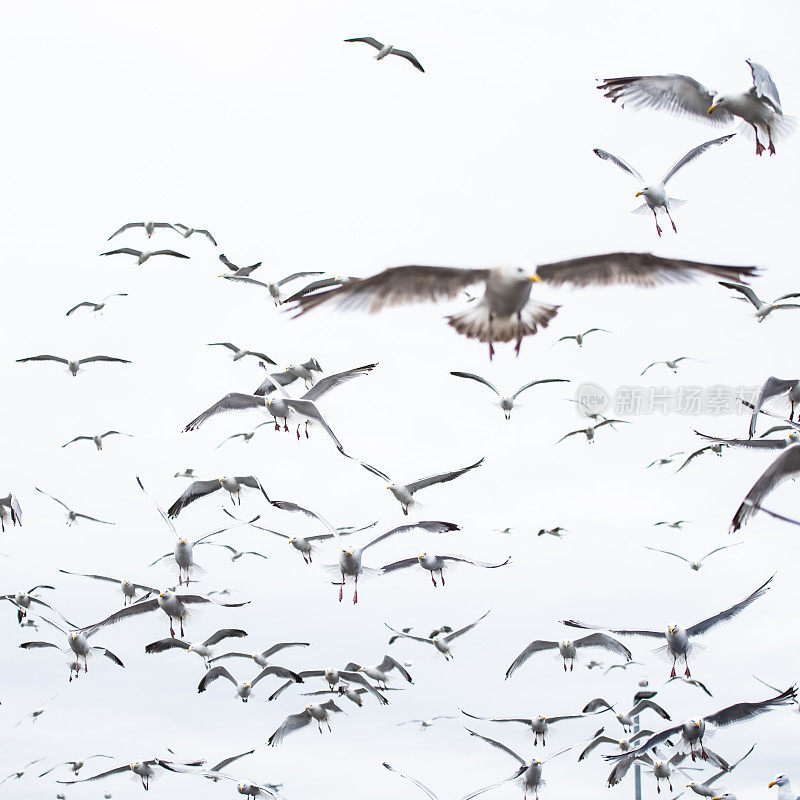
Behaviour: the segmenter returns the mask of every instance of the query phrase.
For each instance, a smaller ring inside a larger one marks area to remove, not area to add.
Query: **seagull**
[[[130,434],[124,433],[114,430],[109,430],[102,434],[90,435],[81,435],[74,438],[63,445],[62,448],[63,448],[75,442],[84,440],[91,441],[95,444],[97,450],[102,452],[103,446],[103,439],[112,435],[123,435],[132,438]]]
[[[136,595],[137,591],[145,592],[140,599],[145,599],[159,590],[146,585],[135,583],[126,578],[122,579],[95,574],[91,574],[76,572],[72,572],[62,569],[58,569],[60,573],[84,577],[105,582],[117,584],[122,592],[125,605],[137,601]]]
[[[585,434],[587,443],[592,444],[595,438],[595,431],[599,428],[605,425],[611,425],[611,429],[614,430],[613,425],[619,423],[630,424],[630,421],[615,419],[606,419],[596,424],[592,424],[583,429],[580,429],[569,432],[560,438],[555,444],[557,444],[569,437],[574,435],[581,434]]]
[[[228,280],[245,284],[261,286],[267,289],[276,306],[280,305],[284,302],[282,297],[281,288],[287,283],[298,278],[324,274],[320,271],[301,271],[289,275],[275,282],[263,282],[244,275],[222,275],[222,277]]]
[[[88,658],[90,654],[98,653],[104,656],[120,667],[124,668],[123,662],[112,652],[106,648],[98,646],[90,646],[89,638],[95,634],[99,628],[89,630],[83,629],[74,629],[69,631],[47,618],[40,616],[38,618],[66,636],[67,648],[63,648],[51,642],[43,641],[33,641],[20,643],[19,647],[23,649],[34,649],[53,648],[66,653],[74,653],[76,660],[70,664],[70,671],[69,682],[73,679],[72,673],[75,672],[75,677],[78,677],[82,658],[84,673],[88,672]]]
[[[241,638],[247,636],[246,632],[240,629],[220,629],[201,642],[188,643],[174,638],[163,639],[149,644],[145,646],[145,652],[149,654],[164,652],[171,649],[181,649],[187,652],[194,652],[203,658],[207,668],[213,653],[212,646],[228,638]]]
[[[448,633],[439,633],[431,637],[422,637],[400,631],[393,628],[386,623],[384,623],[387,628],[400,638],[409,639],[434,646],[437,650],[443,654],[446,660],[453,660],[453,655],[449,645],[452,641],[473,629],[476,625],[488,616],[490,612],[486,611],[480,618],[458,630]]]
[[[631,660],[618,664],[613,664],[604,670],[604,675],[608,674],[612,671],[616,669],[620,669],[624,671],[631,667],[636,666],[643,666],[642,662],[639,662],[635,660]]]
[[[456,717],[451,715],[438,715],[425,719],[413,719],[404,721],[396,724],[396,726],[404,726],[410,724],[415,724],[419,726],[419,731],[424,732],[429,728],[434,726],[436,720],[445,719],[456,719]]]
[[[230,561],[235,562],[245,555],[250,555],[267,560],[269,557],[257,551],[242,551],[238,550],[231,545],[211,542],[208,542],[209,546],[217,547],[228,550],[231,554]]]
[[[327,376],[320,380],[299,399],[290,398],[283,390],[279,383],[275,382],[280,398],[270,398],[254,394],[230,393],[200,414],[185,427],[184,431],[195,430],[214,415],[225,412],[252,409],[263,409],[274,418],[275,430],[279,430],[278,419],[284,419],[284,431],[289,431],[287,421],[290,416],[299,416],[309,422],[315,422],[320,425],[334,442],[341,453],[345,455],[343,447],[320,413],[316,401],[329,391],[357,377],[365,376],[375,368],[378,364],[371,364]],[[300,438],[299,423],[296,435]]]
[[[137,264],[142,265],[152,257],[162,255],[166,255],[188,260],[191,257],[170,249],[164,249],[153,251],[143,251],[132,248],[119,248],[114,250],[101,253],[100,256],[108,256],[118,254],[126,254],[135,256],[137,259]]]
[[[693,571],[699,571],[704,561],[712,555],[726,549],[742,544],[742,542],[738,542],[733,544],[721,546],[710,551],[700,558],[694,561],[686,558],[679,554],[657,548],[646,546],[643,547],[651,551],[673,556],[688,564]]]
[[[101,312],[110,297],[124,297],[128,296],[128,293],[115,293],[105,296],[103,300],[98,302],[90,301],[82,301],[71,308],[66,312],[65,316],[69,316],[79,309],[79,308],[86,307],[90,308],[93,312]]]
[[[660,521],[653,524],[654,527],[663,526],[673,529],[678,530],[682,530],[683,526],[690,523],[689,521],[683,520],[678,520],[673,522],[665,521]]]
[[[783,450],[797,443],[800,436],[800,432],[791,428],[792,432],[787,435],[786,438],[774,439],[766,439],[762,438],[756,439],[749,438],[745,439],[728,439],[707,435],[695,430],[695,434],[708,441],[730,447],[734,447],[758,450]],[[782,430],[789,429],[788,426],[780,426]]]
[[[173,477],[176,478],[181,477],[193,479],[197,476],[196,475],[195,470],[192,468],[186,468],[181,472],[175,473]]]
[[[222,346],[230,350],[234,353],[233,357],[233,361],[237,361],[249,355],[254,356],[267,363],[273,365],[277,363],[266,355],[260,352],[243,349],[229,342],[219,342],[217,343],[211,343],[207,346]]]
[[[367,679],[359,670],[326,668],[326,669],[303,670],[296,673],[303,678],[323,678],[327,683],[330,690],[336,689],[343,683],[357,683],[366,691],[373,695],[382,706],[388,704],[388,700]],[[270,701],[277,699],[293,682],[288,681],[276,689],[268,699]]]
[[[645,469],[649,469],[653,467],[659,467],[671,464],[678,455],[682,455],[684,451],[679,451],[669,455],[668,457],[664,458],[660,458],[650,462]]]
[[[363,696],[370,691],[365,688],[355,689],[345,682],[340,681],[334,689],[326,689],[309,692],[303,692],[302,696],[317,696],[334,695],[345,698],[349,700],[359,707],[363,707]],[[398,688],[388,687],[382,691],[402,691]]]
[[[435,578],[435,573],[439,574],[442,587],[445,587],[444,568],[449,564],[468,564],[472,566],[488,569],[493,569],[505,566],[510,562],[510,557],[499,563],[493,564],[485,562],[471,560],[460,556],[423,553],[419,555],[399,560],[383,566],[380,573],[384,574],[418,566],[430,573],[432,583],[434,587],[438,585]]]
[[[624,733],[630,733],[636,724],[636,718],[645,710],[650,709],[663,719],[671,721],[671,717],[663,708],[648,697],[643,697],[626,713],[615,713],[616,720],[622,725]],[[609,710],[613,711],[615,707],[601,698],[596,698],[588,703],[582,710],[583,714],[596,713],[599,711]],[[655,695],[655,691],[649,694]]]
[[[789,478],[794,478],[800,471],[800,444],[794,444],[785,449],[780,454],[756,481],[737,510],[731,523],[730,532],[736,532],[751,519],[760,510],[767,510],[761,508],[761,503],[768,494]]]
[[[589,334],[595,332],[602,332],[611,333],[611,331],[595,327],[587,330],[582,333],[571,335],[569,335],[559,338],[556,343],[566,341],[574,340],[579,348],[582,348],[584,339]]]
[[[789,422],[793,420],[795,407],[800,401],[800,379],[781,379],[771,376],[763,384],[753,408],[748,434],[751,438],[755,435],[757,424],[757,417],[760,412],[764,403],[776,397],[786,395],[790,404]]]
[[[230,494],[231,502],[235,504],[235,499],[241,504],[240,494],[243,488],[257,489],[266,497],[265,491],[256,477],[250,476],[226,476],[215,479],[194,481],[169,508],[167,512],[170,518],[176,518],[185,507],[199,498],[206,496],[220,489],[224,489]]]
[[[264,422],[257,425],[250,431],[237,433],[227,437],[214,449],[218,449],[224,445],[227,442],[231,440],[241,438],[243,443],[249,443],[253,438],[257,429],[264,426],[273,424],[269,422]]]
[[[233,276],[222,276],[225,277],[244,277],[248,276],[262,265],[262,262],[258,262],[249,266],[239,267],[228,259],[224,253],[219,255],[219,260],[230,270],[234,273]]]
[[[619,755],[605,755],[606,760],[617,762],[607,782],[611,787],[621,780],[633,762],[656,746],[670,739],[677,740],[676,747],[682,752],[688,751],[693,762],[698,756],[713,763],[720,769],[728,770],[729,766],[727,762],[704,746],[703,740],[704,736],[716,729],[748,720],[781,706],[787,705],[796,695],[796,689],[792,687],[776,696],[760,702],[740,702],[709,715],[690,718],[679,724],[663,730],[646,739],[639,747]]]
[[[425,70],[416,58],[411,52],[395,48],[393,45],[385,45],[372,37],[355,37],[357,38],[346,39],[343,41],[348,43],[357,42],[365,43],[379,51],[374,57],[377,60],[381,60],[390,55],[395,55],[404,58],[410,62],[415,68],[424,73]]]
[[[439,800],[438,796],[425,785],[418,780],[402,773],[394,768],[386,762],[383,762],[383,766],[390,771],[409,781],[423,791],[430,800]],[[487,791],[495,786],[501,784],[494,784],[472,792],[459,799],[462,800],[469,800]],[[500,783],[506,783],[504,781]]]
[[[687,678],[684,676],[676,676],[668,679],[665,683],[665,685],[674,681],[679,681],[685,683],[685,684],[694,686],[698,688],[708,696],[713,698],[713,695],[704,683],[696,679],[691,678]]]
[[[416,504],[413,496],[416,492],[437,484],[451,481],[483,464],[484,458],[466,467],[449,472],[431,476],[406,484],[395,483],[387,474],[364,462],[358,462],[368,471],[388,482],[387,488],[400,504],[404,515],[408,514],[409,507]]]
[[[454,371],[449,373],[454,376],[473,380],[483,384],[493,391],[499,400],[498,406],[503,410],[506,420],[510,420],[511,416],[511,412],[514,407],[516,398],[527,389],[539,384],[558,382],[569,382],[569,379],[558,379],[552,378],[535,380],[527,383],[511,395],[502,395],[496,387],[486,379],[472,373],[466,372]]]
[[[212,244],[216,247],[217,243],[211,233],[206,229],[197,229],[189,227],[180,223],[175,223],[173,227],[176,229],[182,229],[177,231],[186,239],[190,238],[194,234],[196,233],[205,235]]]
[[[80,359],[68,359],[57,356],[44,354],[17,359],[16,363],[22,363],[34,361],[53,361],[67,365],[69,372],[75,377],[83,364],[95,362],[110,362],[130,364],[131,361],[120,358],[102,355],[97,355]]]
[[[691,461],[705,452],[712,452],[721,457],[724,445],[721,443],[715,443],[699,449],[690,454],[680,467],[676,471],[676,473],[682,470],[691,463]]]
[[[763,322],[773,311],[783,309],[795,309],[800,308],[800,304],[796,304],[780,303],[784,300],[800,297],[800,293],[791,293],[782,295],[771,302],[766,302],[760,299],[750,287],[734,283],[720,282],[720,285],[740,293],[755,307],[756,311],[755,316],[758,323]]]
[[[441,626],[435,629],[430,633],[428,638],[431,639],[443,633],[452,633],[452,627],[444,625],[446,626]],[[390,638],[388,644],[392,644],[399,638],[401,638],[400,634],[393,634]],[[402,628],[402,633],[407,634],[409,633],[414,629],[411,627]]]
[[[252,660],[262,669],[270,665],[268,660],[271,656],[280,651],[292,647],[307,647],[311,643],[303,642],[284,642],[277,643],[262,651],[250,654],[239,652],[230,652],[208,659],[209,664],[225,659],[232,658],[243,658]]]
[[[557,526],[550,529],[540,529],[537,533],[537,537],[546,536],[544,535],[552,536],[558,538],[563,538],[565,534],[570,531],[562,526]]]
[[[291,365],[282,372],[271,373],[257,388],[253,393],[256,395],[266,395],[276,391],[276,383],[284,387],[303,377],[307,389],[314,383],[313,372],[322,372],[322,369],[317,360],[311,357],[307,361]]]
[[[518,355],[524,336],[535,334],[540,326],[545,328],[558,312],[559,307],[530,300],[532,283],[540,281],[557,286],[566,284],[578,287],[615,284],[631,284],[643,287],[653,287],[666,283],[685,282],[704,274],[738,282],[755,272],[753,267],[732,267],[659,257],[646,253],[614,253],[584,257],[542,265],[532,271],[523,267],[469,268],[410,266],[393,267],[370,277],[351,281],[335,288],[303,296],[294,308],[299,316],[327,302],[336,310],[364,309],[375,314],[385,307],[404,303],[456,298],[469,285],[485,283],[484,297],[463,311],[448,317],[448,323],[464,336],[488,343],[490,359],[494,356],[493,342],[516,341],[515,351]]]
[[[241,795],[253,798],[265,797],[278,798],[277,787],[273,785],[262,785],[247,781],[242,781],[234,777],[221,772],[215,767],[208,770],[190,770],[177,768],[173,765],[168,765],[164,762],[160,762],[161,766],[170,771],[177,773],[198,775],[217,782],[221,779],[232,781],[237,784],[237,791]],[[237,756],[220,763],[224,765],[242,756]],[[255,751],[251,751],[241,755],[248,755]]]
[[[319,290],[325,288],[329,288],[334,286],[338,286],[353,280],[357,280],[357,278],[350,276],[334,276],[326,278],[318,279],[311,282],[285,299],[285,303],[295,302],[305,295]]]
[[[726,774],[731,772],[754,751],[755,743],[742,757],[735,762],[729,765],[728,769],[722,769],[704,781],[702,782],[690,782],[685,786],[700,796],[713,798],[718,795],[722,791],[721,787],[717,790],[712,789],[711,785]],[[723,793],[722,797],[729,797],[729,795]]]
[[[71,784],[98,780],[112,775],[124,773],[129,771],[140,778],[144,789],[148,791],[150,782],[154,777],[156,773],[156,767],[168,769],[172,762],[168,762],[160,759],[152,759],[144,761],[134,761],[127,764],[98,774],[87,778],[77,780],[65,781],[57,781],[57,783],[64,784]],[[191,762],[186,762],[183,766],[200,766],[205,762],[201,761],[195,761]]]
[[[19,780],[25,775],[25,771],[31,766],[44,760],[45,760],[43,756],[26,764],[23,769],[13,772],[1,780],[0,781],[0,785],[11,779]]]
[[[630,650],[617,640],[605,634],[594,633],[575,640],[550,641],[544,640],[536,640],[530,643],[515,659],[507,670],[505,676],[506,680],[535,653],[550,650],[557,650],[563,661],[564,672],[568,669],[567,661],[569,661],[569,671],[573,670],[578,650],[591,647],[598,647],[623,656],[628,660],[632,658]]]
[[[578,761],[582,761],[597,747],[602,744],[611,744],[617,746],[622,753],[628,752],[635,745],[637,741],[645,736],[649,736],[653,735],[653,731],[647,730],[640,730],[631,736],[620,740],[601,734],[596,735],[578,757]]]
[[[329,720],[330,713],[343,713],[332,699],[320,704],[312,704],[306,707],[302,712],[288,716],[270,737],[267,743],[270,746],[275,747],[282,743],[286,736],[310,724],[313,719],[317,722],[318,730],[322,734],[322,723],[326,724],[329,731],[331,730]]]
[[[520,768],[509,778],[504,781],[518,780],[527,798],[528,792],[532,792],[537,800],[539,796],[539,790],[544,787],[545,782],[542,778],[542,768],[544,764],[568,751],[570,747],[565,748],[543,760],[532,759],[528,762],[508,747],[500,742],[484,736],[466,728],[469,734],[504,752],[513,758],[520,764]]]
[[[250,602],[222,603],[201,595],[185,594],[178,594],[171,590],[166,590],[159,593],[157,598],[140,600],[117,611],[100,621],[81,629],[80,633],[88,637],[103,628],[129,618],[160,609],[168,616],[170,627],[170,636],[175,638],[175,631],[173,625],[173,620],[178,620],[180,624],[180,636],[184,637],[184,624],[189,612],[188,605],[193,605],[209,603],[223,607],[242,607]]]
[[[16,496],[9,492],[7,496],[0,498],[0,530],[4,532],[6,522],[10,519],[12,525],[22,525],[22,513],[20,504]]]
[[[121,233],[131,228],[140,227],[144,229],[148,239],[151,238],[156,229],[169,229],[176,230],[175,226],[169,223],[163,222],[158,222],[147,221],[143,222],[138,222],[126,223],[108,238],[109,241]]]
[[[790,780],[786,774],[778,774],[768,785],[768,789],[777,786],[778,788],[778,800],[794,800]]]
[[[74,775],[78,775],[80,771],[85,765],[86,761],[95,758],[113,758],[113,756],[102,754],[95,754],[82,759],[83,760],[61,762],[56,764],[39,775],[40,778],[52,772],[60,766],[68,766]]]
[[[534,718],[491,718],[470,714],[462,709],[461,713],[473,719],[502,723],[519,723],[529,727],[534,736],[534,747],[539,744],[539,737],[541,737],[541,743],[542,747],[546,746],[546,739],[550,726],[566,720],[585,718],[585,714],[562,715],[549,717],[541,715]]]
[[[354,662],[349,662],[345,667],[345,671],[354,671],[358,673],[362,673],[376,682],[379,688],[384,690],[388,689],[389,673],[393,670],[397,670],[402,677],[410,684],[414,684],[411,676],[404,666],[390,655],[384,655],[382,660],[379,664],[372,666],[362,666]]]
[[[642,377],[648,370],[657,365],[664,364],[674,372],[677,372],[679,363],[686,360],[700,361],[697,359],[686,356],[683,356],[669,360],[653,362],[646,367],[640,374]]]
[[[44,589],[55,590],[54,586],[42,584],[38,584],[25,591],[0,595],[0,600],[8,600],[16,607],[18,623],[21,625],[24,618],[26,618],[28,609],[34,604],[42,606],[54,611],[61,616],[64,621],[71,625],[55,608],[32,593],[38,589]]]
[[[607,628],[610,632],[619,635],[639,636],[658,639],[666,639],[666,647],[659,648],[673,657],[673,661],[670,677],[674,677],[676,673],[675,665],[679,656],[685,660],[685,677],[692,677],[688,664],[688,657],[692,649],[692,639],[707,633],[719,625],[729,621],[767,592],[774,576],[772,576],[742,601],[714,615],[686,628],[676,624],[670,624],[664,632],[649,630]],[[570,627],[585,629],[595,629],[606,626],[593,626],[572,620],[567,620],[562,623]]]
[[[76,523],[80,519],[82,519],[108,525],[115,525],[116,523],[105,521],[77,512],[73,510],[63,502],[51,495],[50,495],[37,487],[33,487],[36,491],[50,498],[67,510],[66,524],[69,526]]]
[[[677,228],[670,214],[670,204],[680,205],[684,202],[668,196],[666,189],[666,185],[677,172],[704,153],[713,146],[724,144],[736,134],[730,134],[725,136],[705,142],[689,151],[673,164],[661,180],[654,183],[647,183],[642,175],[634,168],[622,159],[598,148],[593,151],[598,157],[611,162],[644,185],[634,196],[638,197],[643,196],[645,201],[643,205],[636,209],[634,213],[642,213],[648,210],[652,211],[658,236],[662,235],[662,230],[658,223],[657,210],[665,212],[669,219],[674,232],[677,233]]]
[[[254,687],[260,680],[268,676],[273,676],[288,680],[295,683],[304,683],[302,676],[285,668],[273,665],[263,668],[254,679],[249,682],[238,682],[224,666],[218,665],[209,669],[200,682],[197,689],[198,693],[205,692],[208,685],[219,678],[224,678],[230,681],[236,688],[237,696],[246,704]]]
[[[628,77],[604,79],[596,88],[605,92],[604,96],[615,103],[621,100],[623,108],[628,103],[633,109],[644,108],[662,109],[679,115],[687,115],[703,119],[717,125],[728,125],[736,116],[755,131],[756,154],[760,156],[766,149],[759,139],[759,130],[767,136],[770,155],[775,153],[774,141],[788,135],[792,127],[791,121],[783,116],[778,90],[769,72],[757,62],[746,59],[751,71],[753,84],[745,93],[723,95],[713,92],[691,77],[679,74]]]

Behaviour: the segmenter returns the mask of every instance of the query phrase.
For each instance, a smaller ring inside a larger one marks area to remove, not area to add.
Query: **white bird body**
[[[373,57],[377,60],[381,60],[392,53],[395,49],[393,45],[388,44],[383,46],[382,46],[378,53]]]
[[[76,655],[85,659],[90,649],[87,637],[81,632],[79,631],[68,634],[68,644],[70,648]]]
[[[683,656],[687,654],[689,649],[689,637],[685,628],[679,625],[671,625],[666,629],[665,636],[670,653],[674,656]]]
[[[406,485],[398,484],[392,484],[387,487],[406,512],[409,507],[415,504],[412,494],[409,491]]]

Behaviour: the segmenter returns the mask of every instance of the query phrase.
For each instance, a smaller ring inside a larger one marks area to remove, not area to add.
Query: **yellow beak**
[[[532,282],[540,282],[541,278],[538,276],[539,275],[535,273],[530,276],[529,276],[528,280]]]
[[[638,197],[642,195],[643,193],[642,191],[638,191],[635,195],[635,197]]]
[[[712,104],[708,109],[707,113],[710,114],[714,111],[716,110],[717,106]]]
[[[777,785],[775,781],[771,781],[768,785],[768,788],[772,788],[773,786]]]

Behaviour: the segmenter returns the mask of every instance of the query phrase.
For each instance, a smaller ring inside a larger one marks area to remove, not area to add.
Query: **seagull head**
[[[784,774],[779,774],[768,784],[768,788],[772,788],[774,786],[782,787],[788,785],[789,781],[788,777]]]
[[[713,99],[710,107],[708,108],[707,113],[710,115],[719,108],[724,108],[727,104],[727,98],[721,95],[716,95]]]

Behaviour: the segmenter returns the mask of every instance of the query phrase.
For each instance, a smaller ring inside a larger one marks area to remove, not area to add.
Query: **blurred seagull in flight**
[[[173,228],[176,229],[186,240],[196,233],[202,234],[215,246],[217,246],[217,242],[212,235],[207,229],[198,229],[189,227],[180,223],[175,223]]]
[[[800,293],[791,293],[782,295],[771,302],[766,302],[760,299],[750,287],[736,283],[720,282],[720,285],[738,292],[751,303],[756,310],[755,315],[757,322],[762,323],[774,310],[787,309],[796,309],[800,308],[800,304],[793,304],[783,303],[780,301],[800,297]]]
[[[673,164],[661,180],[654,183],[647,183],[641,174],[633,167],[622,159],[598,148],[593,151],[599,158],[609,161],[638,180],[644,186],[634,196],[644,198],[645,203],[633,212],[642,213],[648,210],[652,211],[658,236],[662,235],[662,230],[658,223],[657,211],[661,211],[666,214],[670,221],[674,232],[677,233],[677,228],[670,214],[670,204],[680,205],[684,202],[668,196],[665,186],[678,171],[714,146],[724,144],[736,134],[730,134],[719,138],[705,142],[689,151]]]
[[[468,379],[479,382],[486,386],[495,393],[499,401],[497,405],[503,410],[506,420],[510,420],[511,416],[511,412],[515,405],[515,401],[518,396],[528,389],[536,385],[557,382],[569,382],[569,379],[559,379],[553,378],[539,379],[528,382],[511,395],[502,395],[496,387],[486,379],[476,374],[467,372],[453,371],[449,373],[456,377]]]
[[[556,343],[566,341],[574,340],[579,348],[582,348],[585,337],[589,334],[595,332],[602,332],[611,333],[611,331],[599,328],[592,328],[581,333],[564,336],[558,339]]]
[[[615,419],[604,419],[603,421],[587,426],[587,428],[575,430],[567,433],[558,440],[555,444],[557,444],[569,437],[580,434],[585,434],[587,443],[592,444],[595,438],[595,431],[599,428],[605,425],[610,425],[612,430],[615,430],[614,424],[630,424],[630,421]]]
[[[357,37],[348,39],[343,40],[348,43],[357,42],[366,43],[378,51],[374,58],[377,60],[381,60],[390,55],[398,56],[406,59],[416,68],[424,74],[425,70],[416,58],[411,52],[399,49],[391,45],[385,45],[372,37]]]
[[[269,738],[267,745],[273,747],[278,746],[290,734],[308,725],[313,721],[317,722],[318,730],[322,734],[322,723],[326,724],[329,731],[331,730],[329,721],[330,713],[343,713],[342,709],[332,699],[320,704],[312,704],[306,707],[302,712],[288,716],[284,721]]]
[[[686,360],[691,360],[703,363],[698,359],[686,356],[682,356],[671,360],[652,362],[639,374],[642,376],[653,367],[661,364],[665,365],[674,372],[677,372],[680,363]]]
[[[6,523],[9,519],[13,525],[22,525],[22,513],[20,504],[16,496],[9,492],[8,496],[0,497],[0,530],[4,532]]]
[[[260,360],[272,365],[277,363],[265,354],[257,351],[253,351],[241,348],[229,342],[219,342],[217,343],[211,343],[207,346],[222,346],[232,351],[233,353],[233,361],[237,361],[240,360],[246,356],[253,356],[259,358]]]
[[[691,560],[677,553],[648,546],[644,546],[645,549],[674,557],[688,564],[693,571],[699,571],[704,561],[712,555],[726,549],[743,544],[743,542],[735,542],[737,543],[721,546],[710,551],[700,558],[696,560]]]
[[[227,276],[223,275],[222,277],[244,277],[248,276],[262,265],[262,262],[258,262],[248,266],[243,267],[239,267],[228,259],[224,253],[220,253],[219,259],[227,268],[233,272],[233,276]]]
[[[83,364],[95,362],[112,362],[130,364],[131,362],[125,359],[103,355],[97,355],[80,359],[67,359],[62,357],[51,355],[37,355],[34,356],[17,359],[17,363],[22,363],[34,361],[53,361],[67,365],[69,371],[73,376],[77,376],[78,371]]]
[[[36,491],[53,500],[67,510],[66,524],[69,526],[76,523],[80,519],[82,519],[108,525],[115,525],[116,523],[105,521],[77,512],[73,510],[63,502],[51,495],[50,495],[37,487],[33,487]]]
[[[94,312],[101,312],[110,298],[115,297],[127,297],[129,293],[114,293],[104,297],[102,301],[97,302],[91,301],[82,301],[71,308],[66,312],[65,316],[69,316],[82,307],[90,308]]]
[[[438,651],[443,654],[446,660],[453,660],[453,655],[450,646],[451,642],[473,629],[480,622],[487,617],[490,612],[488,611],[479,618],[473,622],[457,630],[448,633],[442,632],[430,637],[422,637],[395,629],[386,623],[384,623],[387,628],[395,634],[398,638],[407,639],[431,645]]]
[[[243,274],[237,273],[233,275],[223,275],[219,276],[228,280],[256,286],[260,286],[267,289],[276,306],[280,305],[284,302],[282,291],[282,287],[289,282],[299,278],[304,277],[324,274],[320,271],[301,271],[289,275],[275,282],[263,282]]]
[[[106,256],[118,254],[126,254],[135,256],[137,259],[137,264],[142,265],[152,257],[162,255],[166,255],[188,260],[190,257],[179,252],[169,249],[165,249],[153,251],[143,251],[131,248],[119,248],[114,250],[101,253],[100,256]]]
[[[201,642],[187,642],[173,638],[162,639],[151,643],[145,646],[145,653],[151,654],[164,652],[171,649],[181,649],[190,653],[195,653],[202,657],[207,668],[213,653],[212,647],[227,638],[243,638],[248,634],[242,629],[220,629]]]
[[[265,493],[258,479],[254,476],[249,476],[226,476],[216,479],[201,481],[194,481],[169,508],[167,513],[170,518],[176,518],[185,507],[199,498],[204,497],[220,489],[224,489],[230,494],[231,502],[235,504],[237,500],[241,504],[241,491],[245,488],[257,489],[266,497]]]
[[[126,223],[111,235],[108,239],[109,241],[121,233],[132,228],[143,228],[149,240],[157,229],[171,229],[179,232],[171,223],[146,221],[147,222],[136,222]]]
[[[296,683],[304,683],[303,679],[300,675],[282,667],[270,665],[262,669],[255,678],[248,682],[238,682],[224,666],[219,665],[213,667],[204,675],[197,688],[198,693],[205,692],[209,684],[220,678],[225,678],[235,686],[237,695],[243,702],[247,703],[256,684],[265,677],[273,676]]]
[[[769,72],[760,63],[745,59],[751,71],[753,85],[745,92],[724,95],[714,92],[689,76],[678,74],[626,77],[604,79],[596,88],[604,92],[604,96],[614,103],[621,101],[623,108],[627,105],[635,109],[650,108],[707,120],[716,125],[728,125],[737,117],[743,120],[745,130],[751,128],[755,134],[756,155],[762,155],[766,148],[759,139],[759,132],[767,136],[770,156],[775,153],[774,142],[788,135],[793,127],[793,121],[783,115],[778,90]]]
[[[572,671],[578,651],[587,648],[600,648],[624,657],[629,661],[632,656],[631,651],[620,642],[612,637],[601,633],[596,633],[573,640],[550,641],[544,640],[536,640],[530,643],[515,659],[507,670],[505,676],[506,680],[535,653],[546,651],[557,651],[563,660],[564,671]]]
[[[103,439],[112,435],[121,435],[131,438],[131,434],[124,433],[114,430],[109,430],[102,434],[88,435],[81,435],[74,438],[63,445],[62,444],[62,449],[73,443],[79,441],[92,441],[98,451],[103,451]]]
[[[510,561],[510,557],[499,563],[490,563],[472,560],[460,556],[450,555],[440,555],[424,553],[417,556],[398,560],[386,565],[381,568],[381,573],[386,574],[404,569],[420,567],[425,571],[429,572],[433,586],[437,586],[435,575],[439,574],[441,586],[445,586],[444,570],[447,565],[467,564],[471,566],[487,569],[496,569],[507,565]]]

